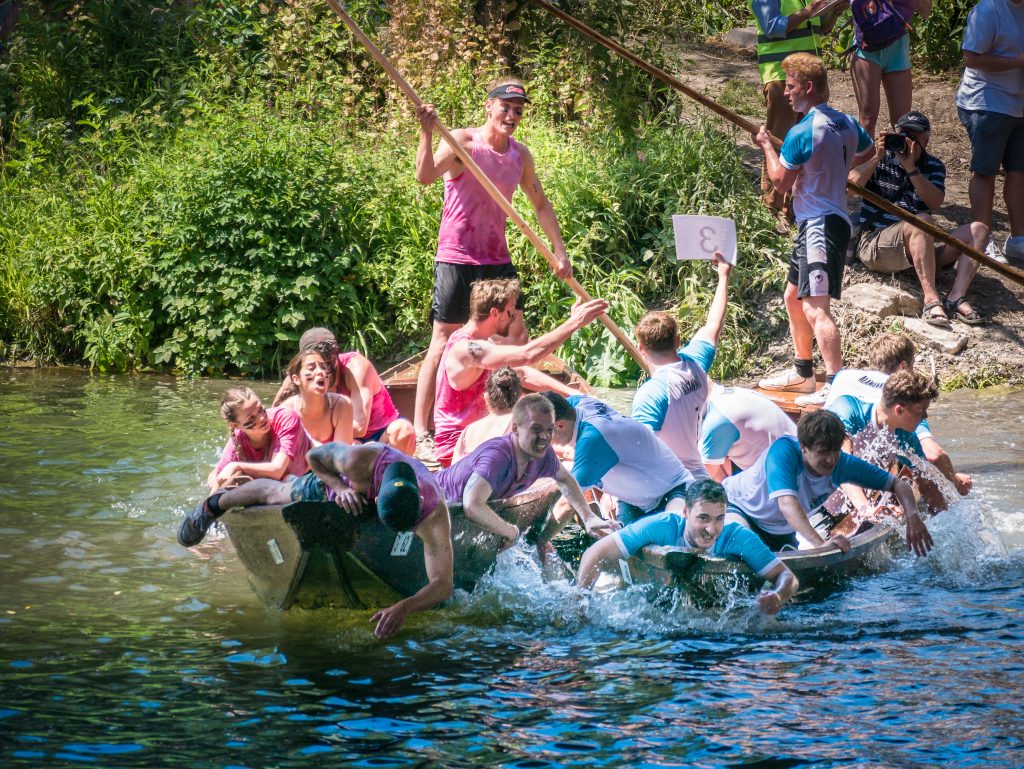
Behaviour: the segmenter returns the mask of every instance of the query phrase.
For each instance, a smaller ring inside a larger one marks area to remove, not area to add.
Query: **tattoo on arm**
[[[470,356],[475,359],[478,359],[482,357],[484,353],[483,347],[479,343],[475,341],[470,341],[468,344],[468,351]]]

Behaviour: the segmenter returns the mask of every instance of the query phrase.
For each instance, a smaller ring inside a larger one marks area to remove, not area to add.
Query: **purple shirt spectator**
[[[561,467],[553,448],[549,446],[542,458],[530,460],[521,478],[516,477],[517,464],[514,441],[516,437],[511,434],[487,440],[471,453],[448,468],[443,469],[435,474],[435,478],[449,502],[461,502],[464,490],[471,476],[475,473],[490,484],[492,490],[489,500],[504,499],[520,493],[528,488],[540,478],[554,478]]]

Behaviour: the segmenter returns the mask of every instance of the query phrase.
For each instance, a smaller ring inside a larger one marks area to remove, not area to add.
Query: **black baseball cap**
[[[930,133],[930,121],[924,114],[918,111],[910,111],[902,116],[896,121],[895,126],[896,130],[908,129],[919,132],[923,132]]]
[[[507,83],[497,86],[488,93],[488,99],[496,98],[501,99],[521,99],[527,103],[531,103],[523,86],[516,83]]]
[[[397,531],[405,531],[413,528],[420,511],[421,502],[418,484],[414,468],[406,462],[399,461],[391,464],[384,470],[376,502],[378,516],[382,522],[390,528]]]

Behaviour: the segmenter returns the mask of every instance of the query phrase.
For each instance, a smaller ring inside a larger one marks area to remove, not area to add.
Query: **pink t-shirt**
[[[285,475],[301,476],[309,470],[305,456],[312,446],[301,422],[299,415],[291,408],[283,407],[275,407],[267,410],[271,431],[271,441],[268,449],[260,450],[256,449],[242,430],[234,430],[234,438],[229,438],[225,445],[215,471],[218,474],[229,462],[269,462],[279,452],[283,451],[291,458]],[[236,450],[236,442],[240,445],[245,456],[241,459]]]
[[[506,238],[506,215],[472,174],[465,170],[455,178],[445,180],[444,202],[439,233],[436,261],[455,264],[486,265],[508,264],[511,260]],[[470,155],[506,199],[510,200],[521,180],[523,171],[523,157],[516,141],[510,137],[508,149],[503,153],[499,153],[480,140],[476,129],[471,129]]]
[[[452,346],[459,341],[473,338],[464,329],[460,328],[451,334],[443,352],[438,369],[434,412],[435,434],[435,458],[444,465],[450,462],[456,444],[466,426],[487,413],[484,392],[491,371],[483,370],[477,380],[464,390],[458,390],[452,387],[448,380],[446,369],[446,361]]]
[[[368,424],[366,432],[367,439],[371,438],[375,440],[374,433],[384,429],[400,416],[399,412],[386,388],[382,384],[380,390],[375,394],[369,407]],[[351,351],[339,354],[337,364],[338,369],[337,392],[348,397],[352,396],[345,382],[344,373],[350,360],[359,353]]]

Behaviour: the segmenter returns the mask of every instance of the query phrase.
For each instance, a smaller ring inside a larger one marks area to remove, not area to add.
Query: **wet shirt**
[[[725,479],[723,485],[726,490],[730,506],[740,509],[769,534],[788,534],[794,531],[779,508],[778,497],[795,496],[809,517],[813,514],[841,484],[848,482],[866,488],[888,491],[896,479],[888,472],[842,451],[831,475],[817,476],[805,468],[797,438],[787,436],[775,441],[761,456],[753,466],[742,472]]]
[[[872,146],[872,140],[855,119],[825,104],[819,104],[810,110],[804,118],[787,132],[780,154],[780,162],[788,170],[801,170],[793,188],[794,211],[797,222],[831,214],[837,215],[849,222],[847,210],[846,181],[854,155]]]
[[[386,388],[381,384],[379,391],[374,395],[371,404],[363,404],[368,410],[368,424],[365,435],[371,435],[388,426],[400,416],[399,412]],[[337,363],[338,372],[337,381],[337,392],[348,397],[352,396],[344,380],[344,372],[348,369],[348,365],[352,358],[360,354],[351,350],[350,352],[339,353]]]
[[[841,369],[837,374],[831,386],[823,408],[828,409],[841,397],[848,395],[871,404],[876,404],[880,401],[882,390],[890,375],[879,371],[856,369]],[[922,421],[914,431],[919,440],[933,437],[926,419]]]
[[[511,260],[506,238],[506,214],[471,173],[464,169],[456,178],[445,178],[444,200],[439,233],[436,261],[455,264],[484,265],[508,264]],[[473,159],[506,199],[510,201],[521,180],[523,171],[523,158],[517,142],[510,137],[508,149],[503,153],[497,152],[480,139],[476,129],[472,129],[468,150]]]
[[[685,536],[685,517],[676,512],[665,512],[643,518],[611,534],[623,558],[628,558],[645,546],[649,545],[693,548]],[[708,553],[715,557],[741,560],[753,571],[764,576],[781,562],[763,542],[760,537],[739,523],[732,522],[725,525],[720,535]]]
[[[827,409],[839,417],[852,441],[855,455],[863,457],[869,456],[877,463],[888,466],[897,453],[903,452],[898,461],[904,465],[911,465],[905,457],[911,453],[924,458],[924,452],[918,437],[913,433],[898,429],[891,431],[879,426],[874,419],[874,410],[876,405],[847,395],[835,400]]]
[[[647,381],[642,384],[633,399],[632,418],[648,426],[673,452],[695,478],[707,478],[697,444],[702,418],[708,398],[709,386],[707,373],[713,365],[716,349],[709,340],[696,338],[678,352],[678,362],[658,367]]]
[[[492,489],[489,500],[507,499],[526,490],[540,478],[554,478],[562,467],[551,445],[540,458],[531,459],[526,466],[521,477],[516,478],[517,466],[514,444],[515,436],[511,434],[487,440],[466,457],[437,472],[435,478],[448,501],[461,502],[463,494],[471,476],[475,474],[487,482]]]
[[[1024,4],[1016,5],[1008,0],[982,0],[969,12],[961,50],[982,54],[989,54],[1012,58],[1024,53]],[[1024,117],[1024,69],[1016,68],[1003,71],[989,71],[966,67],[956,94],[956,103],[959,108],[971,111],[991,111],[1015,117]]]
[[[306,455],[312,446],[299,416],[293,409],[285,407],[274,407],[267,410],[267,416],[270,423],[271,441],[268,448],[260,450],[254,447],[242,429],[235,430],[224,446],[221,456],[215,470],[217,474],[230,462],[248,462],[259,463],[272,461],[273,457],[280,452],[285,452],[290,459],[285,476],[302,476],[309,469],[306,460]]]
[[[644,510],[650,510],[674,487],[692,482],[693,478],[674,454],[647,426],[623,416],[606,404],[589,396],[571,396],[568,401],[576,411],[574,465],[571,473],[583,489],[597,487],[617,498]]]
[[[785,435],[796,436],[796,427],[792,420],[772,401],[747,388],[717,386],[712,392],[706,413],[701,426],[700,441],[701,460],[707,465],[723,465],[727,457],[737,468],[744,469],[751,467],[762,453],[777,439]]]
[[[438,368],[436,394],[434,409],[435,435],[435,455],[438,461],[446,462],[450,460],[457,442],[466,426],[486,414],[487,410],[484,395],[490,371],[482,370],[478,378],[465,390],[457,390],[449,383],[446,367],[447,358],[453,345],[465,339],[472,339],[471,335],[461,328],[451,334],[445,347]]]

